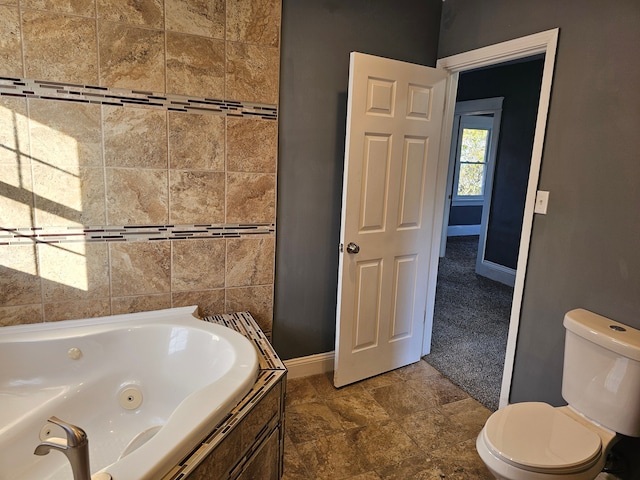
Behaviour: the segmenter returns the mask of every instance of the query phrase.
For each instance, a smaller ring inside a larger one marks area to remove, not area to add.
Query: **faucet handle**
[[[65,431],[67,439],[67,447],[76,447],[81,445],[87,442],[87,436],[85,431],[79,427],[72,424],[66,422],[52,415],[47,421],[60,427]]]

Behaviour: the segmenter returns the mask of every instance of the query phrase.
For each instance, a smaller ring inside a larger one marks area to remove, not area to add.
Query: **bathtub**
[[[51,451],[46,457],[32,454],[42,439],[51,436],[65,437],[61,429],[46,422],[52,415],[85,429],[89,440],[91,473],[108,472],[114,480],[160,479],[199,444],[251,388],[257,377],[258,361],[254,346],[241,334],[223,326],[198,320],[193,315],[195,306],[90,319],[4,327],[0,328],[0,480],[68,480],[73,478],[67,458],[61,452]]]

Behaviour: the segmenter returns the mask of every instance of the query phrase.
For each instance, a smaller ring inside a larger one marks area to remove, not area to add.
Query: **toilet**
[[[619,434],[640,438],[640,331],[583,309],[577,309],[566,313],[563,324],[566,330],[562,395],[569,405],[557,408],[542,402],[527,402],[512,404],[500,409],[491,415],[477,438],[476,447],[481,458],[497,480],[543,480],[560,478],[564,480],[592,480],[602,471],[609,451],[619,438]]]

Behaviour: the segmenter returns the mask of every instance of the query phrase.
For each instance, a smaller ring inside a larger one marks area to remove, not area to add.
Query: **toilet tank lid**
[[[575,309],[566,313],[563,324],[565,328],[575,334],[607,349],[626,357],[640,362],[640,330],[628,326],[584,309]]]

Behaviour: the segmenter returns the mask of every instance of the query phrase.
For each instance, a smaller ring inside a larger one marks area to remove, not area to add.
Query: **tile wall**
[[[204,315],[249,310],[266,332],[271,332],[274,276],[278,82],[280,50],[281,1],[275,0],[0,0],[0,325],[62,320],[197,304]]]

